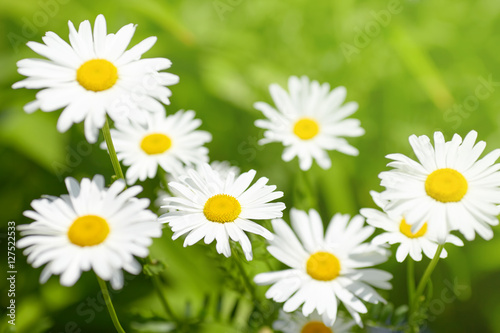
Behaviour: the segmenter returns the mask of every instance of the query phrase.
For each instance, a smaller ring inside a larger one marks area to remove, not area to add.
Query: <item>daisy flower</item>
[[[126,184],[120,180],[116,181],[108,188],[104,188],[104,176],[96,175],[92,180],[85,178],[79,183],[74,179],[69,177],[65,180],[69,195],[34,200],[31,204],[34,210],[25,211],[23,215],[34,220],[32,224],[18,226],[23,237],[18,241],[17,246],[23,249],[28,261],[35,269],[47,263],[41,274],[40,282],[45,283],[51,275],[61,275],[60,281],[63,286],[72,286],[79,278],[82,272],[92,269],[101,279],[110,281],[113,288],[118,289],[123,286],[123,269],[133,274],[140,274],[141,266],[134,256],[145,257],[149,254],[148,246],[152,243],[152,237],[161,237],[161,226],[155,214],[148,210],[149,199],[138,199],[134,197],[143,190],[139,185],[124,190]]]
[[[265,102],[255,102],[254,107],[262,112],[268,119],[254,122],[257,127],[265,129],[264,138],[259,141],[260,145],[272,142],[281,142],[285,147],[281,158],[288,162],[298,155],[300,168],[304,170],[310,169],[314,158],[322,169],[327,169],[331,167],[331,161],[326,151],[335,150],[350,155],[358,155],[358,150],[349,144],[344,137],[357,137],[364,134],[364,129],[360,127],[360,121],[356,119],[345,119],[356,111],[358,107],[357,102],[350,102],[343,105],[346,95],[346,88],[338,87],[331,91],[328,83],[320,84],[316,81],[310,81],[308,77],[304,76],[300,78],[293,76],[289,78],[289,93],[276,84],[270,85],[270,93],[276,105],[276,109]]]
[[[422,260],[422,250],[428,258],[432,259],[435,255],[438,246],[435,236],[428,229],[428,225],[426,222],[417,232],[412,232],[411,227],[403,216],[389,212],[382,212],[375,209],[365,208],[361,210],[361,214],[366,217],[368,224],[387,231],[373,238],[372,243],[377,244],[400,244],[396,253],[396,258],[398,262],[403,262],[409,254],[413,260],[418,261]],[[387,205],[387,201],[383,200],[377,192],[371,191],[370,193],[375,203],[382,209]],[[458,246],[463,246],[463,242],[457,237],[450,234],[445,241]],[[447,252],[443,249],[440,256],[442,258],[447,258]]]
[[[391,154],[386,156],[393,161],[387,165],[395,169],[380,173],[381,183],[386,189],[382,194],[383,199],[390,202],[383,209],[394,212],[403,216],[412,226],[412,232],[419,230],[427,222],[429,230],[435,234],[439,243],[443,244],[451,230],[458,230],[469,240],[474,240],[476,232],[485,239],[491,239],[493,235],[490,225],[498,225],[497,216],[500,212],[500,171],[500,164],[494,163],[500,156],[500,149],[493,150],[483,158],[479,159],[486,146],[484,140],[476,143],[477,135],[476,131],[470,131],[463,141],[459,135],[455,134],[451,141],[445,142],[442,132],[434,132],[434,148],[427,136],[410,136],[409,140],[417,158],[417,162],[401,154]]]
[[[349,222],[349,215],[336,214],[330,222],[325,235],[321,218],[315,210],[311,209],[308,213],[292,208],[290,216],[294,232],[283,219],[272,220],[275,235],[267,249],[277,259],[291,268],[286,270],[258,274],[253,280],[260,285],[273,284],[266,293],[266,297],[278,302],[285,302],[283,308],[285,312],[295,311],[302,305],[302,314],[307,317],[316,310],[324,318],[327,325],[333,325],[337,316],[338,303],[342,302],[348,311],[358,324],[362,325],[359,313],[366,313],[367,309],[362,301],[376,303],[385,301],[371,286],[390,290],[391,284],[387,281],[393,278],[391,274],[381,270],[368,268],[386,261],[388,256],[388,251],[377,245],[363,243],[374,231],[374,227],[364,226],[364,217],[356,216]]]
[[[279,318],[273,324],[273,329],[286,333],[347,333],[352,332],[351,328],[355,325],[355,321],[346,321],[339,315],[333,325],[325,324],[321,316],[316,313],[318,312],[313,312],[310,316],[306,317],[301,312],[296,312],[291,314],[280,310]]]
[[[148,178],[155,178],[159,166],[168,173],[179,173],[184,165],[190,165],[208,161],[208,149],[202,146],[213,138],[209,132],[196,130],[201,124],[201,120],[195,118],[195,111],[185,111],[181,110],[171,116],[165,116],[163,112],[146,115],[146,124],[143,125],[132,121],[119,121],[115,123],[116,130],[112,129],[111,134],[118,158],[125,165],[129,167],[126,173],[127,182],[132,185],[139,180],[143,181]],[[100,147],[107,149],[104,141]]]
[[[53,32],[49,32],[42,38],[44,43],[28,42],[27,46],[46,59],[23,59],[18,62],[18,72],[28,78],[14,84],[12,88],[42,89],[36,95],[36,100],[25,105],[25,111],[31,113],[39,109],[48,113],[64,107],[57,124],[58,131],[65,132],[73,124],[85,120],[85,136],[90,143],[96,142],[99,129],[103,127],[107,113],[114,120],[127,116],[137,121],[143,121],[143,110],[154,112],[165,112],[161,102],[168,104],[171,91],[165,87],[178,83],[178,76],[160,71],[171,67],[171,61],[165,58],[140,59],[142,55],[152,47],[156,41],[156,37],[150,37],[126,51],[137,26],[131,24],[126,25],[115,34],[107,34],[106,22],[103,15],[98,15],[95,21],[93,33],[89,21],[81,22],[78,32],[69,20],[69,44]]]
[[[252,260],[252,249],[250,241],[244,231],[255,233],[268,239],[272,239],[272,234],[266,229],[251,220],[266,220],[281,217],[285,206],[282,202],[272,203],[270,201],[283,197],[283,192],[276,191],[276,186],[266,185],[269,179],[262,177],[250,186],[256,174],[254,169],[237,176],[231,171],[226,177],[215,171],[209,164],[204,164],[198,170],[192,169],[188,170],[186,175],[180,177],[175,181],[169,183],[169,187],[174,196],[165,199],[166,206],[162,206],[170,211],[159,218],[161,222],[168,223],[174,233],[172,239],[176,239],[184,234],[188,234],[184,242],[184,246],[190,246],[204,238],[205,244],[210,244],[215,238],[217,251],[228,257],[232,254],[228,238],[240,243],[247,260]]]

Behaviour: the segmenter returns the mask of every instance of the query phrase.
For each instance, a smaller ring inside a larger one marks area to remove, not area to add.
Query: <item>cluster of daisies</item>
[[[400,244],[396,252],[396,261],[403,262],[408,255],[414,260],[421,261],[423,252],[428,258],[434,258],[439,244],[450,243],[460,246],[464,243],[450,232],[457,230],[471,241],[476,233],[488,240],[493,234],[490,226],[498,224],[497,216],[500,212],[500,164],[496,164],[500,150],[496,150],[479,159],[485,147],[484,141],[476,143],[477,133],[472,131],[463,139],[456,134],[448,143],[440,132],[435,133],[433,146],[427,136],[409,138],[418,162],[400,154],[388,155],[392,170],[380,173],[382,193],[371,192],[373,200],[382,210],[363,208],[357,216],[337,214],[326,224],[316,210],[303,211],[290,208],[290,225],[282,219],[285,203],[275,201],[284,195],[264,177],[256,178],[256,170],[244,172],[226,162],[209,162],[208,150],[204,145],[212,139],[211,133],[200,130],[201,122],[190,109],[167,115],[163,104],[168,105],[171,92],[167,87],[179,82],[178,76],[163,71],[172,64],[165,58],[140,58],[157,40],[151,36],[126,51],[137,26],[128,24],[114,34],[108,34],[104,17],[100,14],[96,19],[93,31],[88,21],[81,22],[78,30],[69,22],[69,43],[50,31],[43,38],[44,44],[29,41],[28,47],[47,59],[25,59],[18,62],[19,73],[28,77],[14,84],[14,88],[40,89],[35,100],[25,106],[26,112],[63,110],[56,127],[63,133],[73,124],[84,121],[85,135],[90,144],[97,142],[99,130],[108,126],[108,115],[115,126],[110,132],[117,158],[126,168],[126,181],[119,179],[106,188],[104,177],[97,175],[90,179],[66,179],[68,194],[60,197],[47,196],[31,203],[33,209],[24,213],[33,223],[18,227],[24,237],[18,243],[34,267],[45,265],[40,278],[42,284],[52,275],[60,275],[61,285],[72,286],[84,271],[92,270],[115,288],[123,287],[123,270],[138,275],[142,268],[136,257],[147,258],[152,240],[161,236],[164,223],[171,228],[174,240],[183,236],[185,247],[199,242],[216,243],[215,250],[227,257],[231,256],[231,242],[239,243],[248,262],[253,259],[252,246],[248,233],[264,237],[268,242],[267,252],[289,268],[282,270],[258,274],[253,280],[260,285],[271,285],[265,296],[284,305],[274,328],[286,332],[348,332],[354,324],[362,325],[361,315],[367,312],[366,303],[386,302],[374,288],[390,290],[392,274],[372,267],[387,261],[391,254],[387,244]],[[260,101],[254,105],[267,118],[256,121],[255,125],[266,130],[260,144],[280,142],[284,145],[282,159],[287,162],[297,157],[301,171],[307,171],[315,161],[321,168],[328,169],[331,165],[330,150],[356,156],[359,152],[345,138],[363,136],[364,131],[358,119],[348,118],[359,108],[356,102],[345,103],[346,91],[344,87],[331,88],[305,77],[290,77],[287,90],[274,83],[269,87],[274,106]],[[135,183],[158,176],[167,178],[168,188],[159,197],[164,214],[159,217],[149,210],[150,199],[136,197],[143,189]],[[272,220],[273,233],[255,221]],[[103,141],[102,147],[114,155],[114,150]],[[377,227],[383,231],[371,239]],[[348,320],[343,308],[354,320]]]

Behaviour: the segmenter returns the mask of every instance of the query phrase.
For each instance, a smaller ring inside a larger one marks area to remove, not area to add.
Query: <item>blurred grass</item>
[[[24,45],[27,40],[40,41],[46,30],[54,31],[67,40],[67,21],[94,20],[98,13],[106,15],[110,33],[131,22],[139,24],[132,45],[151,35],[158,35],[158,43],[145,55],[168,57],[174,62],[171,71],[181,76],[180,84],[173,87],[172,105],[166,110],[193,109],[203,121],[203,128],[215,136],[209,145],[211,159],[228,160],[244,169],[254,168],[285,192],[285,201],[290,207],[297,162],[285,163],[280,159],[282,148],[277,144],[260,147],[256,143],[263,133],[252,124],[260,115],[252,106],[256,100],[271,101],[267,89],[272,81],[284,85],[290,75],[306,75],[333,86],[344,85],[348,90],[347,99],[357,101],[360,107],[356,115],[367,132],[363,137],[350,140],[361,151],[358,158],[331,153],[335,165],[328,171],[312,168],[322,196],[320,204],[325,221],[335,212],[356,214],[360,207],[373,206],[368,191],[381,190],[377,176],[386,167],[385,155],[392,152],[411,153],[407,139],[410,134],[430,134],[441,129],[449,139],[454,132],[463,135],[475,128],[490,150],[500,146],[500,96],[496,89],[474,109],[459,115],[450,110],[454,103],[462,104],[468,96],[474,96],[480,77],[500,80],[500,2],[491,0],[469,2],[437,1],[401,1],[402,13],[391,16],[389,24],[348,60],[339,46],[343,43],[354,45],[358,32],[374,21],[373,13],[388,9],[388,1],[298,1],[219,1],[228,6],[223,14],[215,8],[217,1],[186,0],[162,1],[156,0],[126,1],[25,0],[0,3],[0,63],[0,221],[14,220],[19,224],[30,222],[21,215],[32,200],[44,194],[60,195],[65,192],[61,176],[88,177],[100,172],[110,179],[112,169],[106,154],[96,146],[85,146],[81,124],[61,135],[54,128],[59,112],[25,115],[21,107],[34,98],[35,91],[13,90],[9,87],[22,77],[16,73],[16,61],[36,55]],[[443,313],[428,324],[432,332],[500,332],[498,279],[500,275],[500,239],[487,242],[479,239],[460,248],[450,249],[450,258],[437,268],[435,290],[443,288],[445,280],[455,277],[471,290],[443,308]],[[87,272],[73,288],[62,288],[54,277],[44,286],[37,285],[40,272],[27,266],[24,258],[18,250],[18,332],[65,332],[67,322],[75,322],[82,332],[108,332],[113,329],[105,311],[95,311],[95,319],[78,311],[78,307],[98,291],[94,277]],[[153,245],[153,253],[167,264],[167,290],[178,312],[184,311],[185,301],[192,300],[194,308],[201,307],[204,293],[227,291],[223,275],[214,268],[214,259],[206,255],[206,247],[198,245],[184,250],[181,241],[172,242],[168,232]],[[162,310],[142,275],[130,281],[130,285],[115,297],[118,312],[128,326],[127,313],[162,317]],[[405,302],[405,268],[391,261],[383,266],[393,272],[395,289],[389,295],[396,306]],[[26,26],[40,21],[49,3],[54,4],[46,21],[26,33]],[[156,181],[146,181],[144,195],[152,198],[157,187]],[[212,331],[229,331],[229,324],[213,323]],[[86,147],[86,154],[74,155],[75,147]],[[0,302],[6,304],[6,292],[1,292]],[[2,279],[0,286],[3,291],[6,286]],[[1,321],[0,332],[7,326]],[[257,270],[266,269],[256,264]]]

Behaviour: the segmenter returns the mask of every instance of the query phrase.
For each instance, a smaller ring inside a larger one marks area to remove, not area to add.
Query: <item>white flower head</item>
[[[253,106],[262,112],[268,119],[255,121],[256,126],[265,129],[264,138],[259,141],[260,145],[272,142],[281,142],[285,147],[282,156],[283,161],[289,161],[298,156],[301,170],[308,170],[312,165],[313,159],[317,161],[318,165],[324,169],[330,168],[332,163],[326,151],[335,150],[350,155],[358,155],[358,150],[349,144],[344,137],[357,137],[364,134],[364,129],[360,127],[360,121],[356,119],[345,119],[356,111],[358,107],[357,102],[350,102],[343,105],[346,95],[346,88],[338,87],[331,91],[328,83],[320,84],[316,81],[310,81],[308,77],[304,76],[300,78],[293,76],[289,78],[289,93],[277,84],[272,84],[269,89],[276,107],[275,108],[264,102],[258,102]]]
[[[168,173],[179,173],[185,165],[189,166],[208,161],[208,149],[202,145],[212,140],[211,134],[205,131],[196,130],[201,124],[201,120],[195,118],[195,112],[191,110],[187,111],[181,110],[172,115],[165,116],[163,112],[146,115],[146,125],[131,121],[119,121],[115,123],[116,129],[111,129],[111,134],[118,158],[124,165],[129,166],[126,172],[127,183],[134,184],[138,180],[143,181],[148,178],[155,178],[159,166]],[[106,148],[106,143],[102,142],[101,148]]]
[[[116,181],[108,188],[104,188],[104,176],[96,175],[92,180],[85,178],[79,183],[73,178],[65,178],[69,195],[34,200],[31,204],[34,210],[24,212],[25,216],[35,220],[32,224],[18,226],[23,237],[17,242],[18,248],[26,248],[23,253],[28,256],[28,262],[35,268],[47,264],[41,273],[40,282],[45,283],[51,275],[61,275],[60,281],[63,286],[72,286],[79,278],[82,272],[92,269],[101,279],[110,281],[113,288],[118,289],[123,286],[123,269],[133,274],[140,274],[141,266],[134,256],[145,257],[149,254],[148,248],[152,242],[152,237],[161,237],[161,225],[157,220],[157,216],[148,209],[149,199],[139,199],[134,197],[143,190],[139,185],[124,190],[125,182],[121,180]]]
[[[476,142],[478,132],[470,131],[463,141],[459,135],[455,134],[451,141],[445,142],[442,132],[434,132],[434,148],[427,136],[410,136],[409,140],[417,158],[417,162],[401,154],[391,154],[386,156],[393,161],[388,164],[393,170],[380,173],[381,185],[387,189],[381,193],[383,199],[389,201],[383,210],[392,211],[405,217],[406,221],[412,225],[412,232],[416,232],[427,222],[429,231],[436,235],[437,241],[443,245],[451,230],[458,230],[469,240],[474,240],[476,232],[485,239],[492,239],[493,233],[490,226],[499,224],[496,216],[500,213],[500,164],[494,163],[500,156],[500,149],[493,150],[483,158],[479,159],[486,146],[484,141]]]
[[[145,112],[165,112],[160,101],[168,105],[171,91],[165,87],[178,83],[178,76],[168,73],[159,71],[167,69],[171,66],[171,61],[165,58],[140,59],[142,55],[152,47],[156,41],[156,37],[150,37],[126,51],[137,25],[129,24],[123,27],[115,34],[107,34],[106,22],[103,15],[98,15],[95,21],[93,32],[89,21],[81,22],[78,32],[69,20],[69,44],[52,32],[47,32],[43,39],[44,44],[36,42],[28,42],[27,46],[40,55],[48,59],[23,59],[18,62],[18,72],[28,77],[14,84],[12,88],[42,89],[36,95],[36,100],[27,104],[24,111],[31,113],[39,109],[48,113],[64,107],[57,124],[58,131],[64,132],[70,128],[72,124],[85,120],[85,136],[91,144],[97,141],[98,130],[103,127],[107,113],[114,120],[126,117],[143,122]]]
[[[403,262],[409,254],[413,260],[418,261],[422,260],[422,251],[430,259],[434,258],[438,245],[436,242],[436,237],[428,228],[427,222],[417,232],[412,232],[410,225],[403,216],[390,212],[382,212],[378,210],[369,208],[363,208],[360,213],[366,217],[367,223],[375,227],[387,231],[373,238],[372,243],[377,244],[400,244],[396,252],[396,258],[398,262]],[[387,201],[383,200],[377,192],[371,191],[370,193],[375,203],[382,209],[387,205]],[[445,241],[458,246],[463,246],[463,242],[457,237],[450,234]],[[443,249],[440,256],[442,258],[447,258],[447,251]]]
[[[385,301],[371,286],[389,290],[392,286],[388,281],[392,278],[391,274],[378,269],[368,268],[386,261],[389,252],[380,246],[363,242],[375,232],[373,227],[364,225],[364,218],[358,215],[350,219],[349,215],[336,214],[330,222],[325,235],[321,218],[315,210],[310,210],[309,214],[304,211],[292,209],[290,215],[293,231],[284,220],[278,219],[272,221],[275,234],[268,248],[270,254],[291,268],[286,270],[259,274],[253,279],[257,284],[264,285],[273,284],[266,293],[266,297],[278,302],[284,302],[283,311],[288,312],[296,311],[302,304],[302,314],[307,317],[316,310],[324,319],[326,324],[333,325],[336,319],[339,302],[343,303],[345,307],[358,324],[362,325],[359,313],[366,313],[367,309],[362,301],[376,303]]]
[[[198,170],[194,169],[187,170],[187,175],[180,177],[175,181],[169,183],[169,187],[175,197],[164,198],[166,205],[161,207],[169,209],[169,212],[159,217],[161,222],[168,223],[174,233],[173,240],[187,233],[183,246],[190,246],[204,238],[205,243],[209,244],[216,240],[216,250],[227,257],[231,255],[229,239],[240,243],[248,261],[252,259],[252,247],[250,241],[244,231],[260,235],[268,239],[272,238],[272,234],[266,229],[251,220],[266,220],[281,217],[285,206],[282,202],[273,203],[269,202],[284,196],[282,192],[276,191],[276,185],[266,185],[269,179],[262,177],[250,186],[256,174],[254,169],[237,176],[232,172],[223,178],[219,172],[214,171],[210,165],[204,164]]]
[[[287,313],[281,310],[278,319],[273,324],[273,329],[286,333],[347,333],[352,332],[351,328],[355,325],[355,322],[351,320],[345,320],[342,316],[338,316],[333,325],[328,324],[328,318],[325,322],[322,317],[316,311],[307,317],[305,317],[301,312]]]

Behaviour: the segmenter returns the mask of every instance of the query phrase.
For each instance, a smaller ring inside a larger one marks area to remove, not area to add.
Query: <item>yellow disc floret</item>
[[[454,202],[459,202],[467,192],[468,186],[467,180],[465,178],[460,172],[450,168],[441,168],[443,169],[438,169],[429,174],[425,182],[425,190],[428,195],[434,199],[443,203]]]
[[[78,68],[76,78],[79,84],[87,90],[98,92],[106,90],[114,86],[118,78],[118,72],[116,66],[108,60],[102,59],[93,59],[85,62]]]
[[[411,230],[411,225],[408,224],[404,218],[401,220],[400,227],[400,232],[409,238],[417,238],[421,237],[425,235],[427,231],[427,223],[423,223],[425,224],[415,233],[414,234]]]
[[[309,140],[315,137],[319,132],[320,127],[317,121],[313,119],[309,118],[300,118],[295,124],[293,130],[294,134],[297,135],[300,139],[305,140]]]
[[[166,151],[171,147],[172,143],[171,139],[167,135],[159,133],[153,133],[144,137],[141,142],[140,147],[146,154],[151,155],[164,153]]]
[[[107,237],[110,231],[109,226],[106,220],[99,216],[93,215],[85,215],[81,216],[74,220],[67,233],[70,242],[81,247],[98,245],[104,241]]]
[[[326,326],[323,322],[319,321],[310,321],[305,324],[302,328],[300,333],[333,333],[332,329]]]
[[[322,251],[318,251],[310,256],[306,264],[306,270],[309,275],[314,279],[324,281],[329,281],[334,279],[338,277],[340,273],[341,268],[340,263],[337,257],[331,253]]]
[[[206,202],[204,206],[203,212],[205,216],[209,221],[221,223],[232,222],[240,215],[241,211],[241,206],[238,200],[232,196],[225,194],[218,194],[209,198]]]

